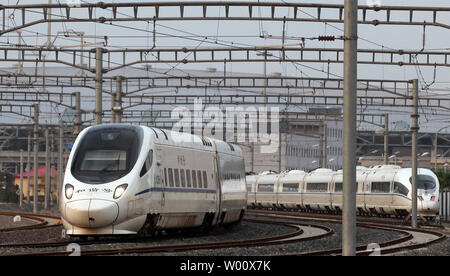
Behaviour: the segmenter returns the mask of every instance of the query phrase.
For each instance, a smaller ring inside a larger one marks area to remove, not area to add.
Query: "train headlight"
[[[74,186],[73,186],[70,184],[66,184],[65,187],[65,195],[67,199],[71,199],[73,195],[74,191]]]
[[[122,185],[121,185],[117,187],[116,188],[114,192],[113,198],[116,199],[120,198],[124,193],[128,186],[128,184],[124,184]]]

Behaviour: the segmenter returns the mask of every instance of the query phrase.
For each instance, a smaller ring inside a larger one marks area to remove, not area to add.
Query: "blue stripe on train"
[[[214,193],[214,194],[218,191],[214,190],[203,189],[185,188],[167,188],[155,187],[151,187],[153,188],[146,189],[135,194],[135,196],[141,195],[150,192],[175,192],[194,193]]]

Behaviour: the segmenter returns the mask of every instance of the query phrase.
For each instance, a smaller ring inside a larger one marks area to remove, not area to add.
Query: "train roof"
[[[162,144],[185,147],[189,148],[202,150],[209,151],[215,151],[213,143],[215,144],[219,153],[223,153],[228,154],[242,156],[242,150],[239,146],[216,139],[208,137],[203,137],[187,133],[176,132],[174,131],[157,128],[142,126],[150,131],[156,139],[157,143]]]

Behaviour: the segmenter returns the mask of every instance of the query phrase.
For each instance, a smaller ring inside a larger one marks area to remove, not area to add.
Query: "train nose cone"
[[[110,225],[115,222],[118,216],[119,210],[118,206],[115,202],[106,200],[94,199],[88,199],[84,200],[81,200],[70,202],[66,204],[66,215],[65,219],[70,223],[76,226],[80,227],[93,228],[97,228],[104,227]]]

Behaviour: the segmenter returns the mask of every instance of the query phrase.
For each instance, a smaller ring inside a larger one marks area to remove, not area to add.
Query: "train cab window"
[[[174,187],[174,182],[173,173],[173,169],[171,168],[168,169],[169,179],[169,183],[170,187]]]
[[[252,184],[248,184],[247,186],[247,190],[248,192],[252,192]]]
[[[418,190],[433,191],[436,187],[436,183],[433,177],[432,177],[428,175],[417,175],[417,188]],[[412,183],[412,177],[409,178],[411,185]]]
[[[151,169],[153,158],[153,150],[150,150],[150,151],[146,160],[145,161],[140,173],[140,177],[142,177]]]
[[[143,135],[142,129],[130,126],[105,126],[97,127],[87,131],[80,141],[75,150],[73,159],[70,168],[73,176],[78,180],[85,183],[94,185],[106,183],[117,180],[128,174],[134,167],[141,151]]]
[[[197,171],[198,188],[202,188],[202,176],[201,171]]]
[[[175,185],[176,187],[180,187],[180,178],[179,169],[174,169]]]
[[[186,187],[185,174],[185,170],[183,169],[181,169],[180,172],[181,185],[182,187]]]
[[[208,188],[208,184],[207,175],[206,171],[203,171],[203,188]]]
[[[405,187],[402,183],[396,182],[394,182],[394,193],[401,194],[407,196],[409,193],[409,189]]]
[[[186,170],[186,177],[187,187],[190,187],[188,188],[192,187],[191,184],[191,172],[190,170]]]
[[[192,170],[192,182],[193,188],[197,188],[196,171],[194,170]]]
[[[307,183],[307,191],[310,192],[327,192],[328,190],[328,183]]]
[[[374,193],[389,193],[390,191],[390,182],[372,182],[371,188],[371,192]]]
[[[283,186],[282,191],[288,193],[294,193],[298,192],[299,188],[299,184],[297,183],[284,183]]]
[[[259,184],[258,187],[258,192],[274,192],[274,184]]]

